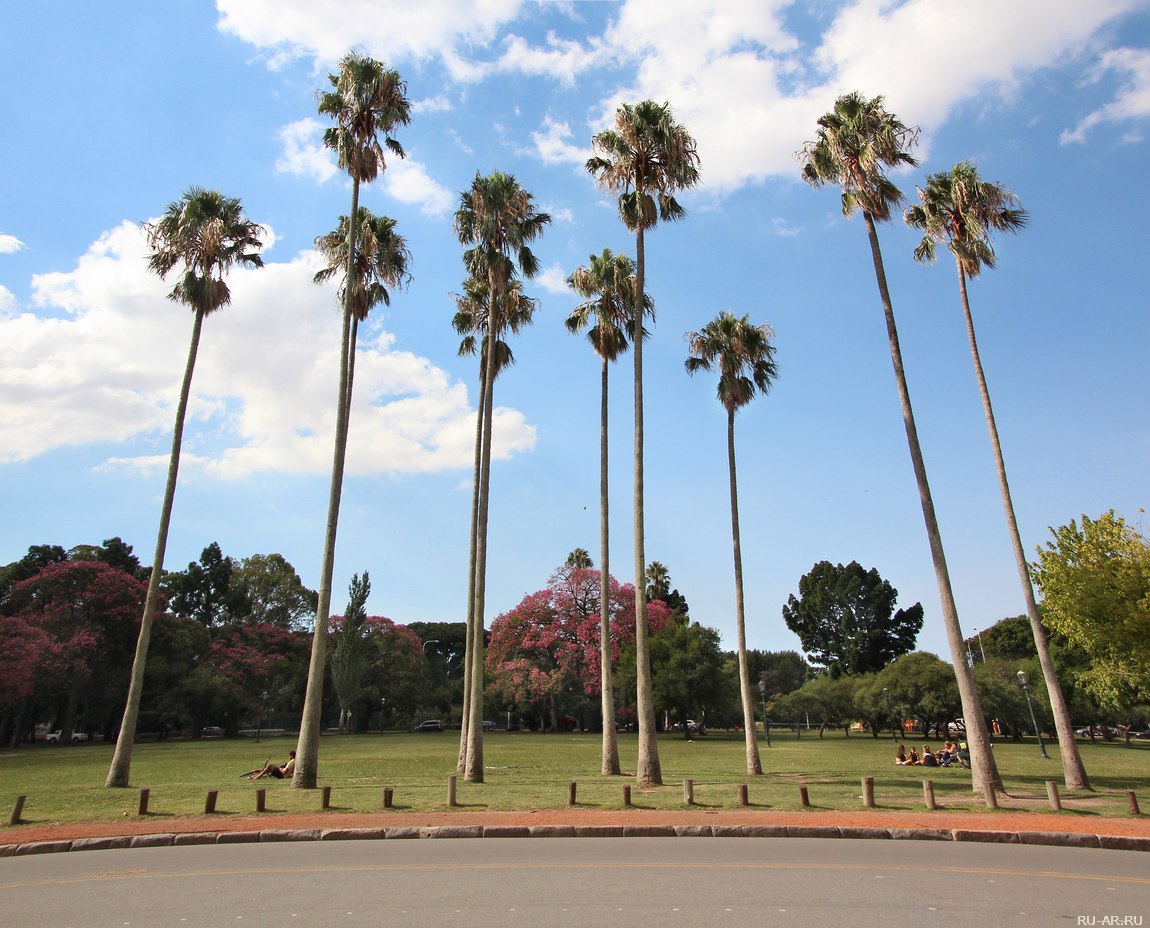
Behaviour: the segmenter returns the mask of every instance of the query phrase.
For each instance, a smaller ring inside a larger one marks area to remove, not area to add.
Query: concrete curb
[[[323,829],[268,829],[260,831],[189,832],[34,842],[0,845],[0,858],[75,851],[217,844],[346,840],[441,839],[455,838],[592,837],[631,838],[635,837],[822,838],[920,840],[1079,847],[1150,852],[1150,837],[1026,831],[1020,832],[966,829],[853,827],[817,825],[805,826],[665,825],[632,826],[470,826],[449,825],[416,827]]]

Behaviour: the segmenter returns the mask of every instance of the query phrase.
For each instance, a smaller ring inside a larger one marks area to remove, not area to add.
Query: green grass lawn
[[[106,789],[103,784],[111,758],[112,745],[28,746],[0,752],[0,821],[6,822],[16,796],[27,795],[22,820],[32,823],[106,821],[136,814],[139,787],[151,789],[150,813],[155,817],[200,815],[208,789],[219,790],[217,809],[221,814],[253,814],[256,789],[266,787],[268,813],[319,811],[320,791],[292,789],[286,781],[240,779],[240,774],[271,759],[281,764],[295,745],[294,737],[140,743],[134,748],[131,789]],[[951,810],[985,811],[985,804],[972,792],[969,770],[895,767],[891,739],[829,733],[822,739],[812,732],[797,740],[792,732],[774,734],[772,748],[760,743],[765,775],[746,776],[744,742],[740,734],[713,733],[690,742],[667,734],[658,741],[665,786],[631,793],[634,806],[667,810],[684,808],[682,780],[693,778],[695,803],[705,808],[737,809],[738,784],[748,783],[751,808],[787,811],[800,808],[799,785],[806,785],[814,809],[861,809],[861,777],[874,776],[877,806],[890,809],[923,809],[922,780],[933,779],[938,803]],[[614,810],[622,806],[622,786],[634,783],[630,777],[603,778],[599,773],[599,734],[542,735],[498,732],[485,736],[485,783],[456,782],[460,810],[526,810],[565,807],[570,780],[577,782],[579,807]],[[392,787],[396,811],[446,811],[448,779],[454,772],[459,733],[328,736],[321,741],[319,786],[332,786],[331,810],[353,812],[383,811],[383,788]],[[1150,742],[1079,745],[1095,792],[1083,798],[1066,798],[1065,815],[1127,815],[1126,790],[1135,790],[1142,805],[1150,812]],[[1045,761],[1034,742],[999,741],[994,750],[1009,795],[1025,798],[1027,810],[1047,812],[1045,780],[1062,781],[1056,744]],[[634,767],[636,735],[620,735],[620,752],[625,774]]]

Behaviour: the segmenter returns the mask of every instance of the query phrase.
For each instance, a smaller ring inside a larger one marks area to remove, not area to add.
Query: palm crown
[[[750,402],[757,393],[767,394],[773,380],[777,379],[778,371],[774,358],[775,350],[771,342],[773,331],[768,324],[754,325],[747,314],[739,319],[729,312],[723,312],[701,330],[687,334],[690,355],[685,363],[688,373],[693,374],[700,370],[710,371],[717,367],[719,374],[717,393],[721,403],[730,414]]]
[[[632,231],[651,228],[660,220],[668,221],[682,218],[686,214],[673,195],[677,191],[692,188],[699,183],[698,158],[695,141],[682,126],[674,122],[669,104],[644,101],[637,104],[626,104],[617,109],[615,128],[601,131],[593,137],[594,156],[587,160],[586,167],[602,189],[619,195],[619,214],[625,226]]]
[[[386,216],[377,216],[365,207],[358,207],[355,255],[351,265],[354,283],[350,308],[355,319],[362,321],[377,304],[391,305],[388,288],[403,288],[412,279],[407,267],[411,257],[404,238],[395,231],[396,221]],[[346,273],[338,294],[341,302],[345,301],[347,284],[349,217],[341,215],[337,229],[315,240],[315,245],[328,264],[314,275],[314,282],[321,283],[342,272]]]
[[[355,180],[370,184],[385,166],[384,147],[400,158],[406,156],[402,146],[389,134],[396,126],[409,124],[410,106],[406,94],[406,85],[397,71],[388,69],[376,60],[351,52],[342,59],[337,73],[328,75],[333,90],[318,94],[318,112],[335,120],[337,125],[326,130],[323,137],[324,145],[336,152],[340,168],[346,171]],[[384,134],[383,146],[379,140],[379,132]]]
[[[867,213],[876,221],[888,221],[891,211],[902,199],[901,191],[886,177],[885,168],[917,165],[908,150],[917,140],[918,128],[909,128],[885,109],[882,95],[869,99],[856,92],[839,96],[833,109],[818,120],[817,139],[805,144],[799,156],[803,164],[802,177],[814,187],[833,182],[842,188],[842,214],[850,217],[857,209]]]
[[[475,354],[478,342],[482,347],[481,360],[485,359],[488,340],[488,318],[491,302],[488,296],[488,282],[470,277],[464,284],[464,293],[455,295],[457,309],[452,321],[452,326],[459,335],[463,336],[457,353],[462,356]],[[522,281],[515,279],[505,285],[498,312],[497,330],[502,331],[506,329],[516,335],[522,327],[531,324],[537,301],[522,292]],[[508,344],[497,337],[495,362],[496,374],[516,362],[514,356]]]
[[[523,277],[532,279],[538,272],[538,262],[529,246],[551,220],[549,214],[536,211],[532,195],[521,187],[515,177],[497,170],[484,178],[477,173],[470,188],[461,194],[459,207],[455,216],[455,229],[461,243],[474,245],[464,255],[465,266],[472,277],[493,281],[496,289],[514,279],[516,264]]]
[[[614,253],[606,248],[601,255],[589,255],[589,265],[577,268],[567,279],[568,285],[586,299],[575,308],[564,323],[572,335],[589,326],[588,339],[598,354],[606,361],[613,361],[628,348],[630,334],[633,329],[636,281],[634,261],[627,255]],[[644,294],[645,315],[654,317],[653,300]]]
[[[230,303],[230,291],[223,277],[233,265],[262,268],[263,263],[260,255],[262,226],[245,218],[240,199],[225,196],[216,191],[193,186],[177,202],[170,203],[161,219],[144,227],[151,253],[148,264],[151,270],[163,278],[179,264],[184,264],[184,275],[169,294],[169,299],[186,304],[196,311],[208,314]]]
[[[997,262],[990,235],[992,231],[1018,231],[1028,223],[1028,213],[1019,206],[1017,197],[1001,184],[982,180],[974,163],[963,160],[950,171],[928,175],[926,186],[917,188],[921,203],[907,208],[903,216],[908,225],[926,233],[913,254],[920,263],[935,261],[936,243],[946,243],[967,277],[977,277],[983,266],[993,269]]]

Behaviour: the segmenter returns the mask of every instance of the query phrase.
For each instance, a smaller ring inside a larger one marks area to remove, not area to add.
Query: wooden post
[[[683,781],[683,800],[686,805],[694,805],[693,786],[693,779],[689,778],[685,778]]]
[[[738,788],[738,804],[741,806],[746,806],[749,804],[748,795],[748,788],[747,784],[740,784]]]
[[[801,804],[804,808],[810,806],[808,790],[807,786],[800,786],[799,789]]]
[[[1050,808],[1055,811],[1061,811],[1062,807],[1060,797],[1058,791],[1057,782],[1053,780],[1046,780],[1046,789]]]
[[[321,808],[325,810],[330,808],[331,802],[331,793],[332,787],[329,785],[325,785],[322,790]]]
[[[937,804],[935,798],[933,781],[924,779],[923,784],[924,800],[928,810],[933,811],[937,810]]]
[[[626,808],[631,806],[631,785],[623,785],[622,789],[623,804]]]
[[[1126,790],[1126,796],[1128,804],[1128,810],[1131,815],[1141,815],[1136,794],[1134,790]]]
[[[266,811],[266,788],[259,788],[256,793],[256,810],[258,813],[262,813]]]
[[[18,795],[12,808],[9,820],[9,825],[15,825],[20,824],[22,812],[26,799],[26,795]]]
[[[567,805],[571,806],[576,805],[577,787],[577,782],[573,780],[568,783],[568,790]]]
[[[449,775],[448,780],[448,805],[452,807],[456,806],[456,793],[457,779],[456,775]]]
[[[384,808],[392,808],[393,804],[393,788],[388,787],[384,789],[383,798],[383,802]]]
[[[862,777],[863,801],[864,807],[871,808],[875,807],[874,792],[874,777]]]
[[[137,816],[144,816],[148,814],[150,797],[150,788],[142,788],[139,793]]]
[[[988,808],[995,810],[999,808],[996,792],[993,785],[988,783],[984,787],[984,795],[986,804]]]
[[[211,814],[216,812],[216,808],[218,795],[218,790],[210,790],[207,792],[204,809],[204,814]]]

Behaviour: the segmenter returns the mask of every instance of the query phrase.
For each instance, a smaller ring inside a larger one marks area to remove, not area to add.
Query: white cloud
[[[565,86],[573,86],[578,76],[592,67],[598,66],[614,54],[600,39],[592,38],[589,43],[590,49],[578,41],[560,39],[552,33],[548,33],[545,48],[532,47],[519,35],[511,35],[505,41],[505,50],[496,64],[496,69],[536,76],[550,76]]]
[[[339,172],[333,152],[323,146],[322,139],[325,126],[320,121],[313,118],[304,118],[282,127],[279,134],[284,146],[284,152],[275,165],[277,171],[314,179],[322,184]]]
[[[532,133],[531,137],[535,147],[535,152],[545,164],[571,163],[582,166],[591,155],[590,146],[584,148],[571,144],[572,132],[567,123],[558,121],[546,116],[542,129]]]
[[[564,295],[569,295],[573,292],[566,282],[568,274],[560,264],[556,263],[544,269],[533,279],[533,283],[545,290],[552,293]]]
[[[0,232],[0,254],[14,253],[20,250],[24,247],[24,243],[14,236]]]
[[[444,95],[440,95],[411,103],[411,110],[413,114],[426,113],[433,113],[450,111],[454,109],[454,105]]]
[[[419,204],[423,214],[433,216],[441,216],[450,212],[455,204],[455,196],[450,190],[433,179],[422,164],[410,158],[389,160],[386,172],[383,176],[384,188],[388,194],[403,203]]]
[[[5,312],[16,308],[17,304],[16,298],[10,290],[2,285],[0,285],[0,312]]]
[[[1090,113],[1072,130],[1064,131],[1060,138],[1061,143],[1083,142],[1088,131],[1102,123],[1121,122],[1150,116],[1150,49],[1119,48],[1104,53],[1096,66],[1087,77],[1090,83],[1100,82],[1106,74],[1113,72],[1125,77],[1125,82],[1112,102]]]
[[[53,319],[27,313],[0,321],[0,460],[26,460],[63,445],[97,442],[131,442],[130,449],[107,462],[112,466],[152,467],[161,464],[183,370],[193,317],[189,310],[164,298],[171,286],[146,272],[146,245],[138,227],[126,222],[99,238],[71,271],[37,276],[32,285],[36,306],[55,311]],[[333,285],[321,288],[310,283],[318,264],[316,254],[308,251],[285,263],[268,263],[263,270],[241,270],[231,274],[232,304],[205,320],[185,437],[186,465],[228,479],[269,471],[322,474],[329,471],[340,326]],[[370,321],[362,328],[347,470],[349,474],[431,472],[471,466],[475,416],[466,389],[429,361],[397,348],[393,335]],[[501,409],[496,412],[495,454],[503,458],[534,447],[535,431],[516,410]]]

